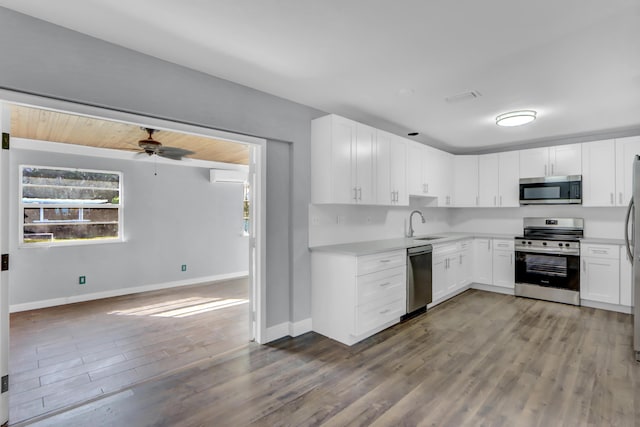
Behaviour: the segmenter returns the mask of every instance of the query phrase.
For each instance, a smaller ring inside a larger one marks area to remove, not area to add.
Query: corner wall
[[[310,193],[310,124],[312,119],[324,115],[321,111],[173,64],[54,25],[4,8],[0,8],[0,39],[6,41],[0,45],[0,88],[24,92],[112,109],[260,137],[269,140],[291,142],[291,205],[278,207],[291,212],[290,229],[291,256],[284,262],[280,259],[272,259],[272,254],[266,253],[266,269],[291,269],[291,283],[267,283],[267,293],[288,294],[291,299],[292,312],[281,311],[267,303],[267,327],[290,321],[295,322],[308,319],[311,314],[310,259],[308,249],[307,207]],[[267,228],[266,239],[277,242],[289,238]],[[267,165],[269,173],[278,174]],[[270,189],[267,184],[266,193],[269,198]]]

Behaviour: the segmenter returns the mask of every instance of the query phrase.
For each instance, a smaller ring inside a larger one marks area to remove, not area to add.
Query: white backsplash
[[[309,247],[352,242],[403,237],[408,229],[408,218],[410,213],[414,208],[408,207],[368,206],[358,205],[309,205]],[[430,234],[449,231],[449,223],[448,219],[450,208],[416,208],[423,212],[426,222],[422,224],[418,215],[414,215],[413,224],[415,235]]]
[[[416,235],[427,234],[435,234],[448,231],[459,232],[509,234],[517,235],[522,234],[522,218],[527,217],[572,217],[585,218],[585,237],[622,239],[624,235],[624,219],[627,208],[591,208],[579,206],[557,205],[559,206],[528,206],[517,208],[416,208],[423,212],[427,221],[423,225],[418,216],[414,216],[413,223]],[[309,247],[317,246],[362,241],[403,237],[407,230],[409,213],[415,208],[408,207],[366,206],[358,205],[309,205]]]

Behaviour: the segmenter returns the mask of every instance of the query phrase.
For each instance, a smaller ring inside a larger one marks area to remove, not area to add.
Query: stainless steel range
[[[584,234],[584,220],[580,218],[523,218],[524,236],[515,238],[515,295],[576,305],[580,305],[580,244],[579,240]]]

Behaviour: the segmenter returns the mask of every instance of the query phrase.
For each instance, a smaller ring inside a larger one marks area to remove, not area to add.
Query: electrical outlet
[[[77,282],[81,285],[85,285],[86,283],[86,276],[79,276],[79,281]]]
[[[187,266],[186,264],[182,264],[181,267],[181,271],[183,272],[187,271]]]

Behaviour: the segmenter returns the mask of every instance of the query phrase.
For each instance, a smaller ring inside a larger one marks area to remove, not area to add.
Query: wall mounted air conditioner
[[[215,169],[210,169],[210,183],[243,183],[247,180],[248,176],[248,172],[243,170],[237,170]]]

